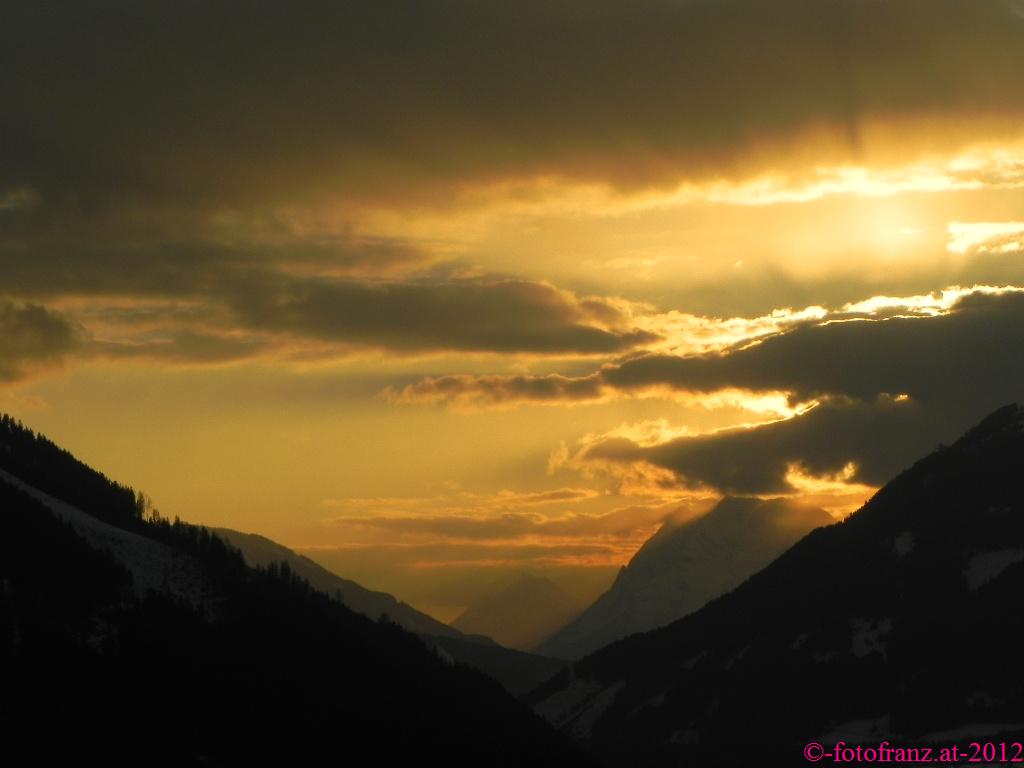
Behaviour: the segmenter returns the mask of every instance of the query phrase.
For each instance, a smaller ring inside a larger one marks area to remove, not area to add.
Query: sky
[[[264,534],[448,619],[496,574],[520,571],[554,574],[580,595],[597,592],[664,521],[697,515],[724,495],[792,496],[844,516],[903,468],[1007,402],[1024,399],[1024,6],[1022,0],[467,0],[252,3],[249,2],[36,2],[7,8],[0,40],[0,406],[111,476],[144,491],[163,515]]]

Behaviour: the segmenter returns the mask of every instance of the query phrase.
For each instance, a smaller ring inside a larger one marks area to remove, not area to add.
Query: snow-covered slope
[[[538,647],[538,652],[565,658],[578,658],[622,637],[668,624],[700,608],[710,600],[734,588],[766,565],[814,528],[832,523],[834,519],[821,509],[797,505],[785,499],[726,498],[704,516],[680,525],[666,524],[640,549],[609,590],[576,619]]]
[[[413,608],[390,594],[367,589],[356,582],[341,577],[329,571],[308,558],[276,542],[260,535],[224,528],[217,528],[213,531],[240,550],[249,566],[265,566],[275,562],[286,562],[295,573],[304,578],[314,587],[333,597],[337,597],[352,610],[377,620],[386,615],[390,620],[414,633],[445,637],[463,637],[463,633]]]
[[[202,577],[198,563],[192,558],[164,544],[106,523],[79,509],[33,487],[0,468],[0,479],[17,488],[50,509],[56,517],[66,522],[91,545],[110,552],[128,569],[133,578],[133,587],[140,595],[149,590],[164,591],[185,599],[196,606],[205,605],[212,596]]]

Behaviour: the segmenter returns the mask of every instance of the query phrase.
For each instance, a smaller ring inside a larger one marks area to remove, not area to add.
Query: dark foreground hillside
[[[1020,741],[1024,728],[1024,491],[1024,408],[1011,405],[991,415],[951,447],[943,447],[896,478],[847,521],[813,531],[773,563],[733,591],[668,627],[622,640],[591,655],[535,694],[538,710],[610,761],[631,766],[801,765],[807,742],[951,744],[975,741]]]
[[[445,661],[415,636],[391,624],[371,621],[314,589],[287,568],[248,569],[237,552],[206,531],[187,525],[147,519],[132,490],[114,484],[7,420],[0,441],[0,467],[9,475],[0,481],[0,715],[0,736],[6,753],[31,756],[30,764],[277,766],[362,763],[414,764],[428,760],[445,765],[587,765],[589,760],[568,741],[479,672]],[[184,561],[198,573],[195,584],[143,591],[122,559],[94,547],[74,528],[8,479],[24,475],[30,485],[147,539],[152,546],[146,553],[172,551],[178,574]]]
[[[565,661],[504,647],[484,636],[467,635],[420,612],[389,594],[369,590],[350,580],[339,577],[306,557],[262,536],[220,528],[213,531],[241,552],[248,565],[257,566],[286,562],[295,574],[305,579],[315,588],[339,600],[355,612],[376,620],[383,616],[420,637],[428,646],[436,648],[444,655],[477,669],[501,683],[504,688],[515,696],[522,696],[550,678],[564,666]]]

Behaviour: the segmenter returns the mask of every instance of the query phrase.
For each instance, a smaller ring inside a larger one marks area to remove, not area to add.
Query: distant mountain
[[[365,759],[367,755],[387,764],[426,761],[452,765],[590,765],[590,759],[486,676],[452,659],[391,622],[374,622],[314,589],[286,564],[248,568],[239,552],[208,530],[147,515],[142,499],[129,488],[115,484],[6,417],[0,419],[0,733],[6,754],[31,755],[34,763],[96,762],[108,766],[308,766]]]
[[[1011,405],[991,415],[951,447],[942,447],[893,480],[848,520],[814,531],[739,588],[667,627],[619,641],[587,657],[534,694],[537,710],[615,764],[639,766],[783,765],[803,763],[803,746],[814,740],[829,748],[834,742],[948,745],[956,740],[963,750],[971,740],[1020,741],[1024,730],[1024,614],[1020,608],[1024,576],[1024,408]]]
[[[564,669],[567,662],[562,659],[552,658],[505,647],[492,642],[483,643],[471,636],[454,637],[448,636],[444,637],[421,635],[421,639],[434,649],[443,657],[479,670],[494,679],[513,695],[523,697]]]
[[[548,578],[523,573],[507,586],[474,602],[452,623],[456,628],[467,633],[487,636],[508,647],[525,650],[532,648],[579,613],[581,606]]]
[[[682,524],[667,523],[642,546],[608,591],[578,617],[537,647],[539,653],[566,658],[579,658],[609,643],[632,634],[663,626],[700,608],[710,600],[734,588],[769,563],[814,528],[835,522],[824,510],[796,504],[784,499],[726,498],[705,515]]]
[[[416,610],[387,593],[368,590],[357,583],[340,577],[306,557],[263,536],[218,527],[215,532],[240,550],[248,565],[265,567],[275,563],[287,563],[293,572],[327,595],[338,598],[349,608],[374,620],[384,617],[404,628],[421,636],[424,641],[454,660],[479,669],[494,678],[513,694],[524,694],[549,678],[565,665],[563,660],[523,652],[498,645],[483,634],[465,633]]]

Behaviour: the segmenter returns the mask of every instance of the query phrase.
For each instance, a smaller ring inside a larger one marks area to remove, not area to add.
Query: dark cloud
[[[491,540],[520,538],[534,531],[539,521],[534,515],[507,513],[482,517],[472,517],[452,515],[412,515],[394,516],[378,515],[371,518],[337,518],[332,522],[342,525],[347,529],[369,528],[409,536],[424,535],[446,539]]]
[[[708,485],[727,493],[767,494],[793,491],[785,479],[791,464],[817,475],[841,472],[848,462],[857,462],[859,472],[851,479],[878,486],[944,440],[949,440],[972,422],[964,413],[947,413],[915,403],[883,400],[869,403],[827,403],[793,419],[760,426],[673,440],[654,447],[642,447],[622,438],[603,441],[585,450],[582,459],[626,462],[643,460],[674,471],[691,483]]]
[[[856,315],[831,315],[824,322],[800,324],[790,331],[720,353],[701,356],[640,355],[582,376],[454,376],[426,379],[389,394],[398,401],[441,401],[488,406],[512,404],[589,402],[601,396],[675,392],[712,394],[728,389],[789,392],[793,401],[819,400],[822,404],[799,417],[753,428],[682,438],[654,446],[642,446],[626,438],[610,438],[584,447],[578,460],[625,462],[643,461],[675,471],[690,481],[737,493],[775,493],[790,490],[785,478],[790,464],[815,474],[836,473],[852,460],[860,467],[852,480],[881,485],[915,457],[956,436],[988,412],[1007,402],[1024,400],[1024,292],[992,293],[974,292],[961,297],[946,315],[902,317],[897,309],[884,309],[879,320]]]
[[[206,321],[218,323],[220,330],[285,334],[356,347],[373,347],[409,351],[457,350],[588,354],[618,352],[654,339],[654,335],[630,329],[628,319],[611,302],[598,298],[579,298],[539,281],[455,277],[456,265],[442,265],[404,239],[362,236],[304,237],[271,220],[245,221],[218,237],[217,224],[197,216],[147,217],[52,218],[46,211],[28,214],[39,220],[0,229],[0,291],[13,295],[45,298],[83,296],[192,301],[205,307]],[[173,332],[177,318],[167,315],[167,333]],[[124,319],[124,309],[116,306],[114,312]]]
[[[598,374],[580,377],[570,377],[558,374],[543,376],[481,376],[459,375],[436,377],[429,377],[399,389],[387,388],[383,394],[394,402],[451,402],[473,406],[487,406],[516,405],[525,402],[577,403],[598,400],[603,396],[605,388]]]
[[[732,353],[696,357],[646,356],[601,371],[605,384],[623,390],[662,386],[691,391],[708,392],[729,386],[760,390],[792,391],[797,399],[839,394],[868,401],[881,393],[906,394],[933,402],[965,401],[982,407],[994,397],[1005,399],[1024,394],[1024,359],[1020,333],[1024,325],[1024,294],[1014,292],[1001,295],[970,294],[958,301],[949,314],[932,318],[894,317],[883,320],[852,320],[803,326]]]
[[[87,347],[87,353],[116,358],[133,358],[159,360],[180,363],[215,364],[236,361],[251,358],[267,350],[271,346],[266,340],[255,338],[235,337],[189,331],[181,331],[167,337],[144,341],[127,342],[93,341]]]
[[[238,284],[256,284],[304,273],[344,276],[354,279],[369,275],[380,278],[410,270],[421,273],[430,266],[431,258],[402,239],[345,236],[306,238],[275,232],[277,242],[269,243],[236,238],[234,242],[215,239],[208,223],[193,220],[179,223],[189,237],[171,233],[149,232],[137,222],[104,222],[98,231],[84,232],[72,223],[69,232],[41,232],[38,236],[0,229],[0,258],[5,266],[0,276],[0,290],[25,296],[106,295],[178,297],[207,296],[215,299]],[[152,224],[158,228],[164,223],[157,217]]]
[[[206,206],[307,197],[343,189],[349,195],[404,195],[431,181],[457,181],[541,174],[627,184],[664,182],[695,175],[728,173],[750,154],[788,144],[796,154],[807,132],[822,129],[836,137],[826,152],[838,161],[872,152],[864,130],[871,120],[970,123],[969,132],[1012,126],[1024,109],[1018,74],[1024,69],[1024,23],[1008,0],[892,0],[881,2],[798,0],[612,0],[586,1],[359,0],[345,3],[309,0],[286,3],[123,2],[38,2],[7,8],[0,42],[6,58],[0,81],[5,108],[0,119],[0,195],[32,189],[43,205],[81,213],[126,200]]]
[[[0,300],[0,382],[19,379],[37,366],[57,363],[80,346],[82,334],[77,325],[65,317],[39,305],[14,303],[10,301]]]
[[[404,351],[455,350],[514,352],[603,354],[619,352],[658,338],[643,331],[614,331],[599,327],[611,309],[602,304],[602,313],[593,312],[594,301],[586,303],[545,283],[518,281],[454,280],[438,283],[368,283],[349,281],[281,279],[254,281],[233,286],[227,303],[243,325],[259,330],[290,333],[323,340]]]
[[[880,395],[908,394],[917,400],[970,402],[979,408],[992,401],[993,393],[1004,398],[1014,397],[1024,383],[1024,364],[1019,330],[1024,326],[1024,291],[992,294],[978,292],[965,294],[944,315],[930,316],[903,305],[879,308],[877,314],[831,313],[822,321],[801,321],[790,330],[713,354],[688,356],[636,354],[622,362],[602,366],[598,371],[578,376],[452,376],[424,379],[393,393],[394,399],[409,401],[460,401],[484,405],[587,402],[613,393],[628,394],[653,390],[711,394],[727,388],[790,392],[794,401],[840,396],[869,402]],[[980,375],[986,383],[967,386],[967,382]]]
[[[884,3],[736,0],[563,0],[559,2],[363,0],[343,3],[309,0],[277,4],[107,1],[87,6],[64,2],[23,3],[6,10],[0,40],[5,55],[0,77],[0,293],[42,301],[69,295],[172,297],[205,301],[221,323],[210,333],[249,332],[302,336],[335,344],[396,349],[605,354],[626,351],[654,338],[631,329],[611,303],[567,296],[544,284],[428,275],[434,259],[405,241],[356,237],[312,238],[288,214],[368,199],[458,206],[458,192],[474,182],[538,176],[629,185],[670,184],[686,178],[746,175],[781,163],[780,146],[807,147],[815,162],[884,160],[863,138],[873,120],[945,122],[983,133],[1019,123],[1024,104],[1018,73],[1024,69],[1024,23],[1003,0],[892,0]],[[588,386],[553,380],[529,385],[537,398],[582,395]],[[805,139],[820,128],[834,138],[821,147]]]
[[[93,350],[116,356],[151,356],[213,362],[252,355],[275,346],[286,350],[292,342],[327,344],[326,350],[376,348],[405,353],[452,351],[588,355],[618,353],[658,339],[654,334],[637,330],[616,330],[602,327],[612,309],[596,298],[584,302],[543,282],[477,279],[391,282],[297,276],[280,271],[219,270],[219,276],[179,298],[199,300],[184,307],[157,305],[94,307],[88,310],[89,320],[120,324],[123,336],[116,342],[92,344]],[[134,338],[131,334],[133,324],[141,329]]]
[[[940,442],[949,442],[990,411],[1007,402],[1024,400],[1024,295],[1015,293],[998,296],[970,295],[959,301],[951,314],[935,318],[848,322],[801,328],[732,354],[698,358],[643,357],[603,372],[608,384],[627,389],[658,384],[677,388],[710,391],[726,386],[793,391],[801,397],[824,397],[823,404],[800,417],[759,427],[679,439],[645,448],[623,439],[605,441],[585,450],[585,458],[618,461],[644,460],[675,471],[686,478],[732,492],[763,493],[785,491],[787,466],[797,464],[814,474],[836,473],[852,460],[860,467],[854,479],[878,486]],[[909,400],[895,400],[896,394],[909,394]]]
[[[399,240],[346,238],[275,246],[194,242],[129,244],[121,237],[110,244],[46,244],[43,253],[16,244],[0,245],[5,270],[0,276],[0,289],[12,294],[44,297],[87,296],[139,299],[139,305],[128,310],[115,302],[106,312],[96,309],[90,320],[151,323],[163,313],[167,336],[181,320],[181,309],[144,303],[171,299],[195,303],[193,322],[217,323],[223,337],[230,331],[282,334],[354,347],[375,347],[407,352],[445,350],[595,354],[620,352],[656,339],[653,334],[630,329],[627,319],[610,303],[599,298],[581,299],[541,282],[478,278],[471,279],[424,271],[430,259]],[[403,268],[420,267],[416,276],[401,276]]]
[[[399,570],[404,568],[478,566],[527,565],[532,568],[538,566],[609,565],[616,568],[634,552],[639,543],[631,541],[625,547],[615,542],[588,542],[576,544],[562,542],[537,544],[521,542],[503,543],[457,541],[408,545],[324,548],[296,548],[301,552],[330,567],[358,579],[362,575],[373,574],[379,578],[383,574],[397,576]],[[413,575],[420,588],[424,587],[424,572],[418,571]],[[414,590],[407,588],[401,592],[408,595]],[[479,578],[478,572],[470,575],[470,579]]]
[[[434,538],[443,541],[501,541],[527,538],[534,539],[633,539],[648,534],[651,528],[662,523],[671,514],[663,507],[645,507],[633,506],[598,514],[567,514],[557,517],[550,517],[534,513],[510,512],[480,516],[446,514],[382,515],[354,517],[339,516],[331,521],[350,531],[368,529],[406,536]]]
[[[564,488],[551,491],[544,491],[520,494],[515,494],[513,498],[519,503],[528,504],[545,504],[561,502],[575,501],[592,498],[595,492],[581,489]]]

